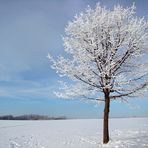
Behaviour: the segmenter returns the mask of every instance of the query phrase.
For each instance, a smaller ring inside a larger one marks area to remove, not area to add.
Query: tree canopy
[[[134,5],[130,7],[124,8],[119,5],[110,10],[97,4],[94,10],[89,7],[83,12],[75,16],[74,20],[67,25],[65,29],[66,34],[63,38],[65,52],[68,54],[64,57],[60,55],[56,60],[49,55],[48,56],[52,64],[52,68],[57,70],[58,73],[62,76],[67,76],[75,82],[69,85],[65,82],[62,82],[63,86],[56,94],[59,97],[68,98],[72,98],[77,97],[86,98],[92,100],[97,100],[104,101],[104,98],[98,98],[98,94],[106,89],[108,89],[111,94],[110,97],[111,100],[119,98],[127,97],[131,97],[143,94],[143,91],[147,90],[148,82],[148,62],[147,58],[148,48],[148,21],[144,17],[140,18],[135,16],[135,11],[136,9]]]

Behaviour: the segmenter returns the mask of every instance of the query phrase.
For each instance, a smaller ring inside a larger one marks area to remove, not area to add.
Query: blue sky
[[[94,7],[98,0],[12,0],[1,0],[0,3],[0,115],[9,114],[17,115],[22,114],[43,114],[53,116],[63,115],[74,118],[97,118],[98,116],[102,116],[103,110],[103,104],[99,105],[85,103],[80,101],[62,100],[58,99],[53,93],[54,90],[58,89],[58,82],[61,78],[50,68],[50,64],[47,58],[47,54],[50,53],[55,56],[60,54],[64,54],[61,35],[64,35],[64,29],[68,22],[68,21],[73,20],[74,15],[84,10],[89,5]],[[111,116],[141,116],[148,115],[148,98],[138,99],[130,100],[130,105],[118,102],[113,102],[111,105]],[[148,12],[147,8],[148,4],[148,0],[136,0],[135,4],[137,8],[137,16],[147,16]],[[135,1],[129,0],[103,0],[99,2],[108,8],[112,8],[114,4],[120,4],[124,6],[130,6]]]

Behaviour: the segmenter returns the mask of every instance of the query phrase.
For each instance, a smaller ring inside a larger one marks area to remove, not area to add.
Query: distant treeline
[[[67,118],[65,116],[53,117],[46,116],[42,115],[37,115],[31,114],[29,115],[22,115],[18,116],[8,115],[0,116],[0,120],[64,120]]]

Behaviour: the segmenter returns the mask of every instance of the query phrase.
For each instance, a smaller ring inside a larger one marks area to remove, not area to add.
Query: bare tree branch
[[[147,86],[148,86],[148,83],[145,83],[143,84],[130,92],[126,93],[120,93],[120,95],[118,95],[110,96],[110,99],[114,98],[112,99],[114,99],[122,97],[127,97],[128,95],[128,97],[133,94],[136,93],[136,92],[141,90]],[[117,91],[116,90],[116,92],[117,92]]]

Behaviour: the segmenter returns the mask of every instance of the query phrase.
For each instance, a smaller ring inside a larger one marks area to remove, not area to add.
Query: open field
[[[105,145],[102,144],[102,119],[90,119],[68,120],[64,120],[42,121],[8,121],[10,120],[4,121],[0,120],[0,148],[100,148],[104,147],[111,148],[148,148],[148,118],[118,118],[116,119],[110,119],[110,140],[109,144]]]

